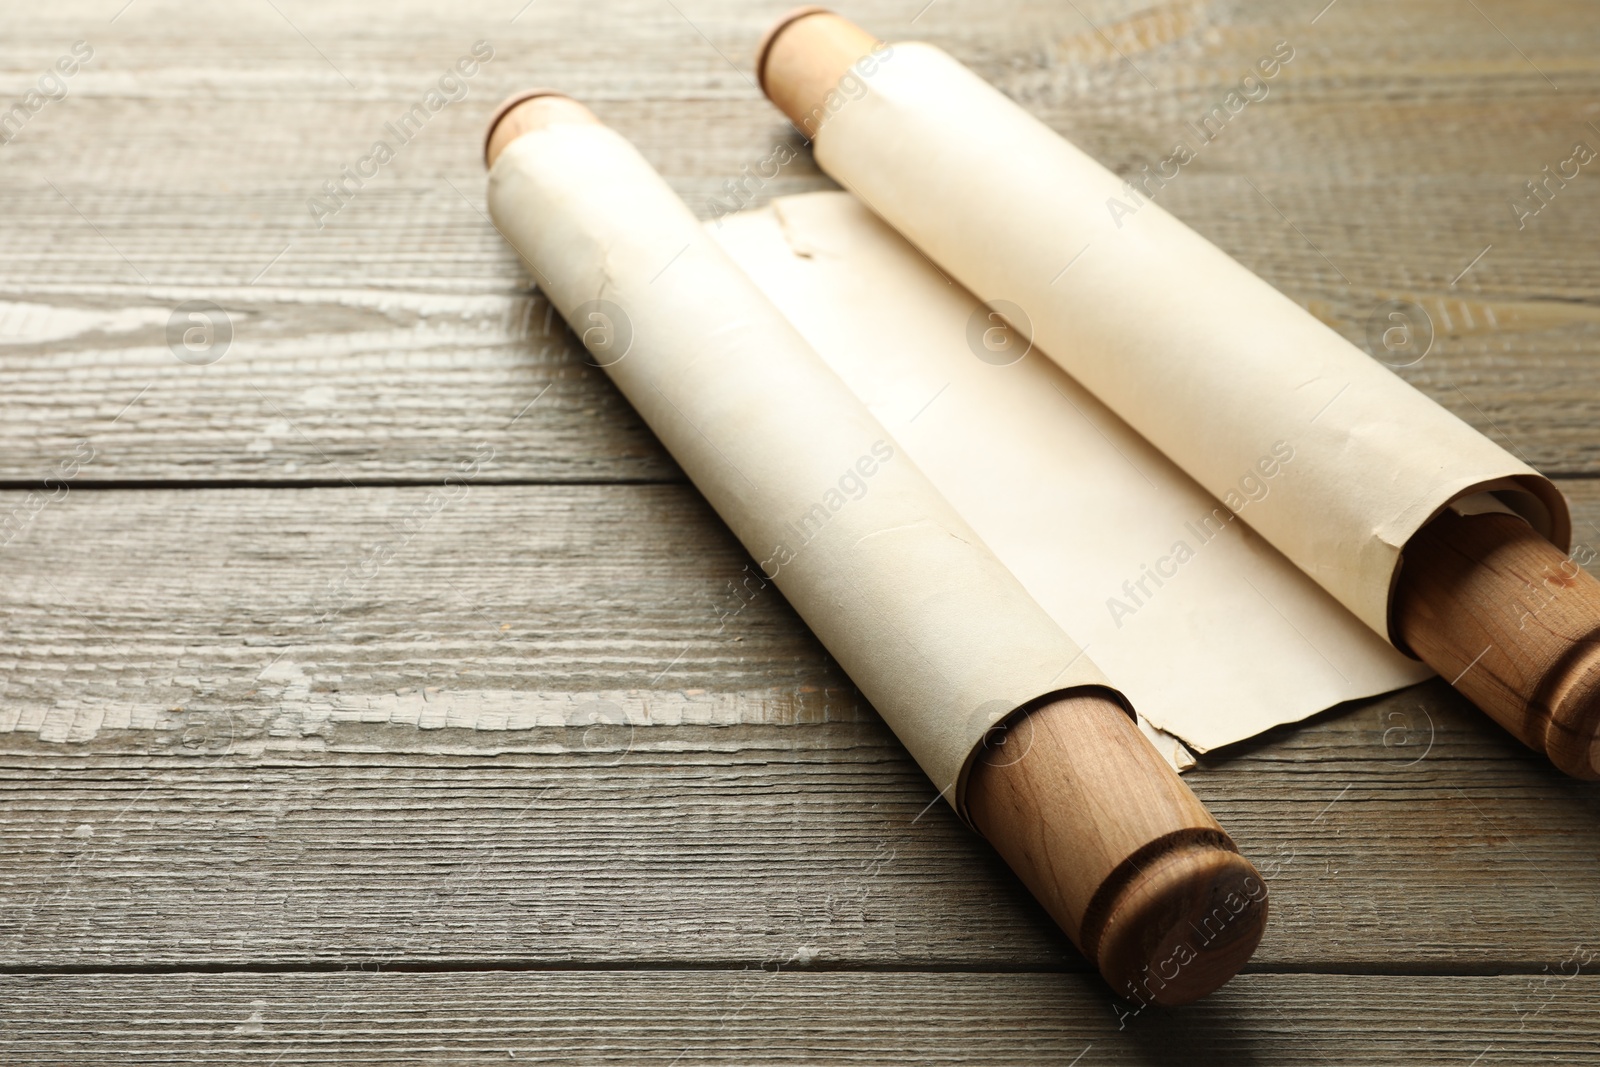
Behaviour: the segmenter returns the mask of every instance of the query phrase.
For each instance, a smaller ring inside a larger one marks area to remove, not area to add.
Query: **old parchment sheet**
[[[1151,723],[1203,752],[1344,702],[1397,688],[1429,676],[1427,668],[1399,654],[1246,524],[1295,475],[1302,458],[1293,443],[1275,450],[1270,440],[1233,481],[1243,505],[1235,514],[1035,348],[989,349],[982,334],[996,328],[982,306],[848,193],[818,193],[776,200],[767,208],[722,218],[707,227],[875,416],[1011,572]]]

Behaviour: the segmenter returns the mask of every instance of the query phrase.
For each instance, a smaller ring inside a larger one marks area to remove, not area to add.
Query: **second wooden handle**
[[[1425,526],[1406,546],[1395,599],[1395,631],[1415,654],[1530,748],[1546,754],[1559,769],[1578,778],[1600,779],[1600,582],[1516,516],[1498,513],[1460,515],[1449,510]]]

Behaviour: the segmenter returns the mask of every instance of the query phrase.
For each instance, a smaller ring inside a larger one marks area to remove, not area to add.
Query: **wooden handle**
[[[485,132],[485,166],[491,168],[502,150],[522,135],[547,126],[559,124],[598,124],[598,120],[588,108],[558,91],[547,89],[535,89],[515,94],[501,103],[491,117]]]
[[[975,824],[1118,994],[1138,1003],[1182,1004],[1210,993],[1238,972],[1259,944],[1268,913],[1266,883],[1189,788],[1165,762],[1120,706],[1105,696],[1080,695],[1051,702],[1003,727],[1003,743],[991,744],[970,773],[966,805]]]
[[[870,54],[880,41],[855,24],[821,7],[809,6],[793,9],[771,25],[758,47],[756,71],[762,90],[808,139],[814,137],[828,115],[828,98],[850,67]]]
[[[1414,653],[1525,744],[1545,754],[1565,773],[1582,779],[1600,779],[1600,583],[1518,517],[1499,512],[1463,516],[1448,510],[1423,528],[1405,547],[1394,604],[1396,633]]]

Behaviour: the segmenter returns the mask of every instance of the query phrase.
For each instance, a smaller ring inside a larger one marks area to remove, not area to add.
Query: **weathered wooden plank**
[[[427,489],[78,492],[42,511],[4,554],[13,577],[4,595],[0,837],[12,847],[0,866],[0,960],[10,965],[245,964],[402,960],[522,962],[759,961],[803,943],[836,965],[1074,966],[1076,957],[1002,867],[935,799],[929,785],[772,588],[729,601],[744,558],[687,486],[473,487],[403,542],[396,530]],[[1600,849],[1595,787],[1565,780],[1435,683],[1222,753],[1190,780],[1274,883],[1274,914],[1260,960],[1297,965],[1537,966],[1557,960],[1600,923],[1593,887]],[[1600,486],[1581,481],[1580,515],[1594,518]],[[395,546],[390,563],[360,581],[382,542]]]
[[[247,291],[168,290],[127,303],[126,294],[104,289],[0,301],[0,328],[53,340],[31,343],[8,360],[1,420],[19,444],[9,476],[41,483],[70,455],[90,456],[78,477],[98,482],[132,480],[297,482],[441,481],[489,447],[480,480],[682,480],[675,464],[541,298],[518,294],[459,296],[422,293],[257,287]],[[237,325],[229,351],[213,366],[189,366],[174,358],[164,339],[171,308],[189,299],[213,299]]]
[[[72,490],[68,479],[46,491],[0,493],[0,554],[10,577],[1,593],[0,678],[5,698],[0,730],[36,733],[50,740],[89,739],[102,727],[149,727],[174,707],[223,708],[251,729],[297,733],[340,719],[416,721],[422,693],[443,706],[429,713],[439,725],[551,723],[527,694],[620,694],[702,690],[713,694],[792,693],[788,706],[859,706],[846,679],[691,487],[685,486],[491,486],[474,484],[478,452],[465,449],[453,485],[299,490]],[[1600,482],[1566,481],[1576,506],[1578,537],[1600,543]],[[647,714],[643,695],[629,714]]]
[[[246,1058],[299,1063],[742,1063],[1240,1064],[1303,1063],[1466,1064],[1474,1061],[1586,1063],[1600,1034],[1591,1006],[1600,986],[1590,973],[1454,978],[1246,974],[1197,1006],[1123,1017],[1090,978],[1049,974],[844,974],[747,971],[558,973],[101,975],[0,978],[0,1025],[9,1063],[34,1065],[112,1060],[125,1064],[234,1063]]]
[[[0,400],[0,477],[38,484],[86,438],[95,450],[85,477],[98,481],[205,480],[313,481],[442,480],[462,458],[462,442],[487,442],[497,450],[487,480],[679,479],[677,468],[541,299],[516,292],[480,295],[314,289],[175,287],[138,295],[115,287],[76,287],[72,293],[34,288],[0,291],[0,332],[10,331],[6,396]],[[1592,472],[1600,447],[1592,431],[1600,389],[1600,314],[1584,301],[1448,299],[1437,286],[1429,291],[1366,288],[1362,294],[1312,299],[1311,308],[1358,343],[1377,304],[1399,295],[1421,303],[1433,324],[1434,350],[1402,375],[1490,436],[1549,472]],[[236,326],[232,346],[217,364],[201,367],[182,364],[165,345],[166,324],[179,303],[195,298],[223,306]]]
[[[478,131],[495,98],[531,80],[557,83],[593,100],[704,216],[724,187],[789,134],[741,73],[770,10],[718,2],[672,6],[633,0],[598,17],[585,3],[537,4],[511,24],[503,4],[403,5],[382,21],[348,8],[286,9],[324,58],[269,8],[220,23],[195,4],[142,4],[111,26],[65,100],[39,112],[3,149],[7,226],[0,230],[0,346],[9,370],[0,408],[0,480],[39,481],[82,436],[95,440],[98,480],[440,480],[452,467],[459,438],[496,440],[499,479],[675,479],[676,469],[562,330],[544,337],[544,307],[525,295],[526,280],[482,214]],[[1467,420],[1552,472],[1600,472],[1595,400],[1600,394],[1600,298],[1584,238],[1600,221],[1587,170],[1520,230],[1510,202],[1579,138],[1600,139],[1585,103],[1600,86],[1580,7],[1552,4],[1509,25],[1525,60],[1476,12],[1444,1],[1332,11],[1316,23],[1276,5],[1084,5],[1082,15],[1049,5],[1010,5],[1006,18],[973,20],[935,4],[911,29],[949,47],[1103,161],[1129,175],[1158,160],[1281,37],[1297,52],[1265,97],[1233,119],[1157,198],[1352,339],[1365,344],[1368,320],[1383,301],[1407,298],[1426,308],[1436,339],[1427,359],[1401,373]],[[307,205],[478,36],[494,38],[498,55],[321,229]],[[19,21],[0,59],[22,85],[101,13],[93,5],[69,5]],[[177,304],[207,299],[229,310],[236,340],[217,365],[185,366],[167,351],[166,326]],[[748,201],[829,184],[802,155]],[[877,2],[851,13],[889,35],[907,31],[900,6]],[[548,385],[536,420],[505,424]],[[138,406],[110,422],[148,384]]]
[[[874,723],[805,726],[542,728],[494,736],[457,729],[422,736],[399,725],[342,728],[331,742],[269,757],[211,752],[220,735],[152,739],[117,730],[75,751],[12,743],[0,766],[6,860],[0,867],[0,959],[7,967],[210,966],[418,963],[486,966],[703,962],[748,965],[801,947],[831,967],[1082,967],[1081,962],[988,849],[957,823],[891,737]],[[1554,964],[1600,924],[1593,888],[1600,849],[1595,790],[1562,779],[1435,690],[1372,704],[1190,774],[1195,787],[1271,881],[1274,913],[1257,962],[1301,967],[1394,966],[1479,970]]]
[[[110,287],[68,293],[13,290],[0,295],[6,325],[35,339],[7,357],[7,394],[0,402],[0,476],[37,485],[87,438],[95,457],[82,476],[96,481],[229,480],[346,482],[443,480],[464,457],[463,442],[490,444],[496,451],[485,480],[678,480],[679,470],[541,299],[521,294],[482,295],[271,289],[176,289],[135,297]],[[1404,375],[1486,434],[1548,471],[1591,471],[1600,448],[1594,434],[1600,363],[1594,356],[1600,314],[1584,304],[1488,303],[1414,294],[1436,324],[1435,350]],[[175,359],[164,342],[167,319],[180,300],[210,299],[239,323],[231,350],[214,366],[188,366]],[[1373,308],[1395,291],[1369,290],[1365,302],[1317,300],[1312,309],[1358,341]]]
[[[594,694],[703,688],[717,693],[828,689],[848,684],[770,584],[749,576],[747,555],[688,486],[499,487],[475,485],[469,469],[454,486],[350,489],[69,492],[56,502],[18,492],[0,494],[0,515],[10,514],[18,535],[1,549],[8,573],[0,679],[5,681],[7,727],[54,734],[54,707],[104,707],[108,726],[138,724],[172,706],[222,707],[268,728],[283,715],[291,731],[336,711],[384,714],[399,690],[466,690],[487,696],[475,711],[503,716],[510,710],[497,694]]]

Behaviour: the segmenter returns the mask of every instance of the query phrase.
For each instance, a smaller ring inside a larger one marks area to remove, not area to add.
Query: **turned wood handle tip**
[[[511,143],[524,134],[553,124],[598,124],[598,120],[588,108],[560,91],[546,88],[536,88],[513,94],[499,105],[486,125],[484,143],[485,168],[491,168],[501,152]]]
[[[830,9],[817,5],[806,4],[794,7],[780,16],[770,24],[760,39],[756,50],[755,69],[758,83],[764,94],[771,95],[766,83],[766,70],[771,51],[779,36],[794,23],[803,18],[814,15],[833,15]]]
[[[764,34],[757,51],[756,72],[761,89],[807,138],[814,137],[826,115],[825,101],[851,66],[873,51],[880,41],[857,25],[827,9],[810,5],[793,9],[774,22]]]
[[[1263,936],[1268,913],[1265,883],[1253,865],[1227,842],[1201,841],[1165,850],[1146,862],[1116,896],[1100,930],[1096,964],[1112,989],[1134,1003],[1185,1004],[1207,995],[1231,979],[1248,962]]]

